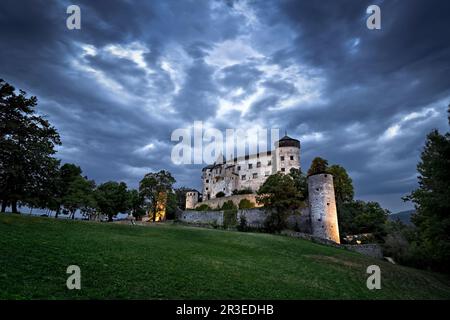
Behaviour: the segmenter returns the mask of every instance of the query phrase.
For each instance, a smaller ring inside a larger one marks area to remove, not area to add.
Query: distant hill
[[[404,223],[404,224],[411,225],[412,225],[411,219],[411,215],[415,213],[415,210],[405,210],[407,211],[403,211],[389,215],[389,219],[393,221],[397,220],[397,219]]]

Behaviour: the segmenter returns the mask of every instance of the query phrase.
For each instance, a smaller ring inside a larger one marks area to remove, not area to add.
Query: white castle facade
[[[249,190],[255,193],[269,176],[277,172],[288,173],[293,168],[300,169],[300,141],[289,137],[286,135],[275,143],[275,150],[266,152],[239,157],[226,161],[207,166],[202,169],[202,199],[207,200],[214,199],[219,193],[223,193],[226,197],[232,195],[234,191]]]

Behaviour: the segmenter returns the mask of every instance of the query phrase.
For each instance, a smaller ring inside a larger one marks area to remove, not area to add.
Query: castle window
[[[208,190],[208,187],[206,187],[206,190]]]
[[[281,161],[284,161],[286,159],[284,158],[286,157],[282,156],[280,157]]]
[[[253,179],[256,179],[258,175],[257,173],[253,173]]]
[[[285,168],[281,168],[281,171],[284,172],[285,172]]]
[[[261,167],[261,162],[257,162],[257,168]]]
[[[294,156],[290,156],[290,160],[294,160]]]
[[[239,172],[241,170],[241,166],[238,166],[237,169]]]
[[[252,164],[248,164],[248,169],[252,169],[253,165]]]
[[[241,178],[241,180],[246,180],[246,175],[242,175]]]
[[[269,160],[267,164],[269,167],[271,164],[271,160]]]
[[[209,183],[209,180],[207,178],[206,183]]]

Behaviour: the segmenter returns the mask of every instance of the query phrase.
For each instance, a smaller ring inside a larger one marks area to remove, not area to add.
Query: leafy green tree
[[[299,192],[300,194],[300,198],[303,200],[307,200],[308,196],[308,188],[307,177],[302,173],[301,169],[291,168],[289,175],[293,178],[294,184],[296,188]]]
[[[417,227],[420,240],[416,243],[422,255],[427,257],[428,265],[434,269],[446,272],[450,272],[450,168],[450,133],[440,134],[437,130],[433,130],[427,137],[424,149],[421,155],[421,159],[417,167],[419,173],[418,182],[420,186],[404,199],[414,202],[416,209],[416,214],[412,216],[412,221]]]
[[[264,210],[268,211],[268,216],[265,222],[266,229],[270,232],[279,232],[286,227],[286,220],[289,215],[294,213],[305,204],[302,200],[302,196],[296,186],[292,176],[280,173],[276,173],[268,177],[264,183],[259,189],[257,193],[257,201],[264,206]]]
[[[388,210],[384,209],[376,202],[366,202],[359,200],[343,203],[341,214],[339,218],[339,225],[341,236],[351,234],[372,233],[379,241],[384,234],[384,228],[389,214]]]
[[[190,191],[191,189],[185,187],[182,187],[174,189],[175,195],[176,195],[177,207],[181,209],[181,210],[185,210],[186,208],[186,193]]]
[[[178,206],[178,198],[176,193],[174,192],[170,192],[170,190],[167,194],[166,216],[166,219],[170,220],[174,220],[176,216],[177,211],[179,207]]]
[[[338,206],[344,203],[351,202],[354,196],[354,190],[352,180],[345,169],[345,168],[339,165],[333,165],[328,168],[328,172],[333,175],[333,180],[335,195]]]
[[[55,214],[55,218],[58,218],[65,198],[69,195],[69,189],[72,183],[77,180],[79,181],[82,176],[82,171],[80,167],[74,164],[66,163],[60,167],[56,176],[52,187],[54,191],[53,193],[54,197],[53,203],[51,205],[56,212]]]
[[[14,87],[0,79],[0,199],[2,203],[1,212],[5,211],[7,205],[11,205],[13,212],[18,213],[17,207],[18,201],[23,201],[32,194],[36,195],[41,194],[43,190],[35,190],[46,185],[42,182],[47,178],[48,165],[53,164],[52,156],[55,152],[55,146],[60,144],[60,138],[58,133],[45,118],[36,114],[37,98],[33,96],[27,99],[25,91],[20,90],[17,95]]]
[[[135,218],[139,218],[145,215],[145,210],[143,207],[144,203],[143,198],[139,193],[139,191],[135,189],[133,189],[128,191],[128,199],[129,205],[128,205],[130,212]]]
[[[333,175],[333,180],[335,195],[338,217],[339,225],[339,229],[341,234],[352,234],[351,227],[352,228],[355,217],[354,215],[361,211],[353,210],[356,208],[361,208],[362,203],[353,203],[354,191],[352,180],[349,176],[345,168],[339,165],[333,165],[328,168],[329,173]],[[359,229],[358,228],[352,230],[353,231]],[[361,233],[360,230],[356,233]]]
[[[62,198],[62,203],[65,209],[69,211],[71,218],[74,219],[74,216],[77,210],[81,210],[83,214],[87,214],[92,212],[96,206],[96,202],[94,196],[95,181],[86,179],[86,177],[76,176],[70,183],[68,187],[66,195]]]
[[[55,192],[57,189],[56,185],[59,173],[59,165],[60,161],[54,158],[48,157],[45,162],[46,171],[47,171],[45,175],[42,175],[41,179],[37,179],[32,187],[27,189],[27,193],[24,199],[21,200],[21,202],[30,208],[31,212],[33,208],[50,209],[55,208]]]
[[[308,176],[321,173],[328,173],[328,161],[320,157],[315,157],[317,158],[314,158],[308,171]]]
[[[94,193],[97,206],[99,211],[104,214],[108,216],[108,221],[113,221],[113,216],[119,213],[123,212],[127,212],[129,208],[129,195],[127,189],[127,185],[123,182],[117,183],[119,182],[109,181],[98,186]]]
[[[153,221],[156,221],[157,202],[160,195],[160,193],[168,193],[172,191],[173,185],[176,181],[169,172],[165,170],[162,170],[156,173],[147,173],[144,177],[140,182],[139,187],[139,193],[143,198],[148,210],[153,216]]]

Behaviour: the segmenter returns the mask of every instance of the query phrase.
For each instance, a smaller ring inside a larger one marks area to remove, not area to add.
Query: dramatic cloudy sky
[[[399,199],[416,186],[416,165],[427,133],[433,128],[447,130],[446,106],[450,103],[450,1],[299,1],[183,1],[44,1],[2,0],[0,6],[0,78],[39,97],[39,109],[59,130],[63,143],[56,154],[64,162],[73,162],[81,166],[85,174],[99,182],[121,179],[134,188],[146,172],[167,169],[173,173],[179,186],[200,187],[200,165],[173,165],[170,156],[174,142],[169,141],[173,129],[191,127],[194,121],[203,121],[206,126],[220,128],[279,128],[302,141],[301,167],[308,168],[313,157],[320,156],[346,167],[354,181],[357,198],[377,201],[393,211],[411,208]],[[382,12],[382,29],[373,31],[366,28],[366,7],[378,3]],[[82,29],[71,31],[66,28],[66,7],[75,3],[81,7]]]

